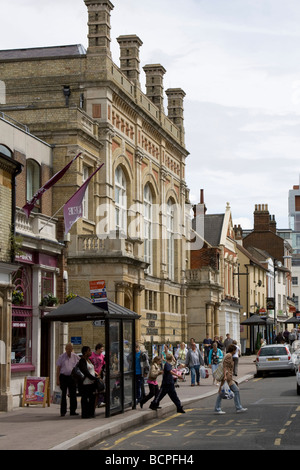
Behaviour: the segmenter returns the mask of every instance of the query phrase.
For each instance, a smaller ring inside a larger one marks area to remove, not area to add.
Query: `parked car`
[[[294,363],[292,359],[292,355],[287,344],[276,344],[272,345],[267,345],[262,347],[259,351],[256,358],[256,366],[257,376],[260,376],[263,372],[282,371],[288,371],[293,374],[295,374],[295,367]]]

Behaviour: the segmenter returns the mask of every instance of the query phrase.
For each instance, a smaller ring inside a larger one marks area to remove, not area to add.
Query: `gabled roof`
[[[262,264],[260,260],[259,260],[249,251],[241,245],[237,243],[237,249],[241,251],[245,256],[249,258],[250,261],[258,266],[265,271],[268,271],[268,269]]]
[[[221,235],[223,226],[224,218],[224,214],[214,214],[210,215],[205,215],[204,218],[204,239],[210,243],[210,245],[217,247],[220,243]]]
[[[46,58],[76,56],[86,55],[86,49],[80,44],[76,45],[56,46],[47,47],[31,48],[18,49],[4,50],[0,50],[0,61],[9,60],[39,59]]]

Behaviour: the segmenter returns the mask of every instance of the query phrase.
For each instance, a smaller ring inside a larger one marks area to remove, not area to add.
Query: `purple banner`
[[[23,209],[27,217],[28,219],[30,215],[30,214],[36,203],[48,189],[52,187],[56,182],[60,180],[69,168],[71,165],[77,158],[81,153],[81,152],[73,158],[63,169],[58,172],[40,188],[30,201],[27,202],[23,207]]]
[[[104,164],[103,162],[98,169],[97,168],[70,199],[66,203],[63,210],[64,212],[65,234],[67,234],[73,225],[78,219],[82,217],[83,212],[83,208],[82,203],[85,193],[87,187],[91,179],[100,169]]]

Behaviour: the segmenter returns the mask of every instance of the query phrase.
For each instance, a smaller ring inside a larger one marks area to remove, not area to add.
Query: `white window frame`
[[[125,175],[121,167],[119,165],[115,172],[115,216],[116,230],[119,230],[121,232],[127,233],[127,187]]]
[[[153,255],[153,236],[152,229],[153,231],[152,222],[152,206],[153,202],[151,189],[148,183],[144,188],[144,258],[145,262],[149,263],[149,267],[147,269],[147,274],[152,274],[153,266],[152,267]]]
[[[167,253],[168,273],[170,280],[174,280],[175,274],[175,260],[174,227],[174,204],[170,198],[167,203]]]

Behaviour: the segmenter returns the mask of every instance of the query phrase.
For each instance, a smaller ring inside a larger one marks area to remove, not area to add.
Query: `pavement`
[[[176,412],[176,408],[167,395],[160,403],[161,409],[156,411],[149,410],[151,400],[144,405],[142,410],[138,404],[136,410],[128,409],[123,413],[105,419],[105,408],[96,408],[96,418],[85,420],[78,416],[72,416],[68,414],[64,417],[60,417],[60,405],[53,404],[44,408],[40,405],[31,405],[17,408],[9,412],[0,412],[0,450],[82,450],[94,445],[99,441],[108,437],[144,424],[159,418],[164,418]],[[200,386],[190,387],[190,375],[186,376],[186,382],[179,382],[180,386],[176,390],[184,408],[185,407],[200,399],[216,394],[218,390],[217,386],[212,384],[211,370],[209,370],[209,377],[201,380]],[[240,356],[237,382],[241,383],[253,378],[256,372],[254,356]],[[77,410],[80,414],[80,397]]]

